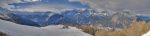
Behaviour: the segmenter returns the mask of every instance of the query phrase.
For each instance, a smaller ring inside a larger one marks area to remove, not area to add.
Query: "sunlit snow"
[[[5,33],[9,35],[10,36],[93,36],[91,35],[90,35],[81,31],[81,30],[74,27],[69,26],[69,28],[67,29],[63,29],[63,27],[62,29],[63,25],[52,25],[44,27],[36,27],[21,25],[10,22],[2,20],[0,20],[0,31]]]
[[[147,33],[142,35],[143,36],[150,36],[150,31],[148,32]]]

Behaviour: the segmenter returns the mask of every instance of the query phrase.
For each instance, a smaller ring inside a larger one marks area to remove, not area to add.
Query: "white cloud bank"
[[[134,11],[138,14],[142,14],[147,15],[149,16],[150,12],[149,9],[150,11],[150,4],[149,6],[150,0],[69,0],[67,1],[74,2],[78,2],[79,1],[84,4],[85,3],[89,4],[89,6],[95,9],[109,10],[113,10],[118,11],[127,9],[128,10]],[[53,8],[49,7],[51,8],[44,7],[48,5],[44,5],[41,7],[42,6],[37,6],[33,7],[35,6],[31,7],[22,9],[18,9],[16,10],[25,11],[58,11],[56,9],[58,9],[59,10],[60,8],[64,8],[63,7],[59,7],[59,9],[56,7],[56,8],[51,7]],[[23,1],[20,0],[0,0],[0,7],[7,8],[14,7],[9,5],[7,4],[15,3],[19,3]],[[38,0],[24,0],[27,1],[31,2],[34,1],[40,1]]]
[[[15,11],[23,11],[34,12],[38,12],[36,11],[41,12],[39,11],[44,12],[49,11],[58,12],[66,10],[69,10],[77,7],[73,7],[60,4],[34,4],[25,8],[13,9],[10,10]]]
[[[11,6],[7,4],[16,3],[20,3],[22,1],[20,0],[0,0],[0,7],[9,9],[13,6]]]
[[[93,36],[91,35],[90,35],[86,33],[85,33],[78,29],[74,27],[69,27],[69,29],[62,29],[63,25],[52,25],[45,27],[41,27],[41,28],[29,26],[21,25],[10,22],[2,20],[0,20],[0,31],[5,33],[9,35],[10,36]]]
[[[109,10],[118,11],[127,10],[125,9],[129,10],[134,11],[139,14],[144,14],[149,15],[150,13],[149,9],[150,11],[150,4],[149,6],[150,0],[80,0],[80,2],[84,3],[88,3],[90,7],[94,8],[95,9],[100,9]]]

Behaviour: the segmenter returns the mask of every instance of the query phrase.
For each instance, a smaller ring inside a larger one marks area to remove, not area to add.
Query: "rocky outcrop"
[[[0,36],[8,36],[8,35],[2,32],[0,32]]]

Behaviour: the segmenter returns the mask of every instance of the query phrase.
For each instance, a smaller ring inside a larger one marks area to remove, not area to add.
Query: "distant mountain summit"
[[[144,16],[135,16],[137,17],[137,21],[141,21],[150,22],[150,17]]]

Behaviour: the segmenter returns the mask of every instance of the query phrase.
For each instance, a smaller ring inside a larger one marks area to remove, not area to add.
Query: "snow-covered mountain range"
[[[110,13],[107,11],[97,11],[90,9],[85,9],[83,10],[79,9],[69,10],[63,11],[60,13],[56,13],[51,11],[45,12],[28,12],[16,11],[12,11],[1,8],[0,12],[1,16],[1,20],[2,19],[14,22],[19,24],[32,26],[43,27],[41,26],[56,25],[60,24],[69,25],[79,25],[77,26],[84,25],[97,25],[105,27],[121,28],[128,27],[126,26],[130,25],[131,22],[136,19],[137,20],[143,20],[148,22],[150,20],[149,17],[143,16],[136,16],[136,15],[129,12],[122,12]]]

